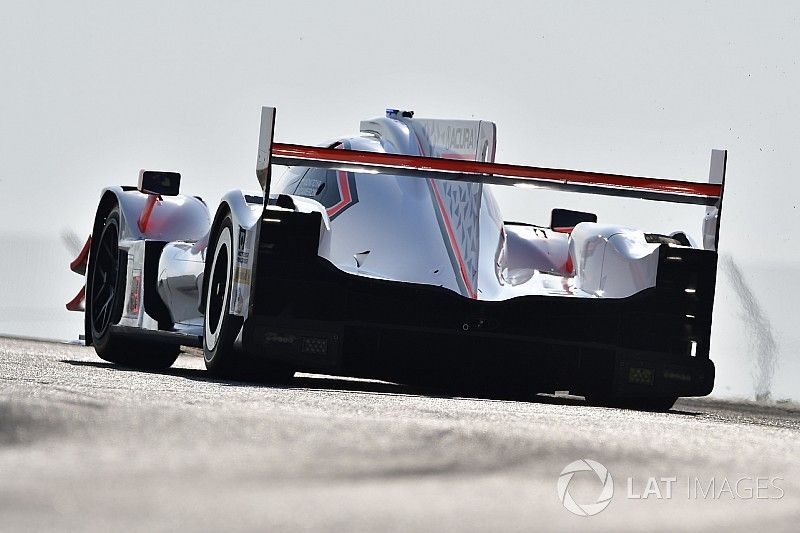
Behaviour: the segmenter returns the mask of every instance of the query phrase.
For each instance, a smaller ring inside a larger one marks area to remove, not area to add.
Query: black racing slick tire
[[[233,227],[230,215],[226,215],[214,230],[209,245],[206,256],[205,279],[207,283],[204,314],[203,349],[205,365],[208,371],[221,376],[230,376],[238,372],[240,354],[236,351],[235,342],[242,325],[242,318],[229,313],[232,285],[234,253],[233,244]]]
[[[114,206],[105,217],[100,235],[90,255],[87,273],[86,315],[87,329],[91,336],[91,341],[99,357],[107,361],[134,368],[153,370],[169,368],[180,354],[180,345],[162,344],[118,335],[114,333],[112,326],[119,322],[122,315],[125,295],[127,264],[119,249],[120,223],[119,206]]]
[[[294,376],[294,371],[282,365],[258,358],[246,352],[235,343],[243,324],[243,318],[229,313],[232,295],[234,263],[236,252],[231,214],[224,215],[213,230],[206,257],[205,279],[207,284],[205,292],[203,348],[204,360],[207,370],[217,376],[238,380],[277,383],[286,383]]]

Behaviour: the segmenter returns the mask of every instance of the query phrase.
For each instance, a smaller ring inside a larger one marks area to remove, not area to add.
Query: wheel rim
[[[105,334],[111,322],[117,289],[118,271],[118,230],[117,225],[114,221],[106,226],[96,251],[91,288],[91,320],[92,332],[96,338]]]
[[[218,239],[214,252],[206,302],[204,341],[208,350],[213,350],[217,345],[228,299],[231,265],[229,250],[231,249],[231,232],[226,226],[222,231]]]

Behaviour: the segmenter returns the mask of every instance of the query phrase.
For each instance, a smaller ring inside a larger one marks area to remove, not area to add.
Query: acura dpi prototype
[[[451,391],[463,390],[515,395],[567,390],[596,404],[661,410],[670,408],[678,397],[706,395],[713,389],[714,369],[709,353],[726,151],[713,150],[709,182],[693,182],[530,167],[494,163],[496,126],[488,121],[420,119],[408,111],[388,110],[385,116],[361,122],[359,133],[317,147],[274,143],[275,108],[263,108],[256,172],[261,188],[258,192],[230,191],[212,212],[199,197],[179,194],[180,173],[141,170],[137,186],[111,186],[102,191],[89,240],[70,267],[85,277],[85,286],[66,307],[85,312],[85,339],[104,360],[132,367],[167,368],[177,359],[181,345],[202,347],[207,370],[224,377],[285,383],[298,371],[373,378]],[[548,227],[507,221],[487,184],[522,186],[706,206],[702,243],[695,243],[683,230],[663,235],[629,227],[624,220],[599,221],[592,213],[553,208]],[[291,167],[279,179],[272,180],[272,164]]]

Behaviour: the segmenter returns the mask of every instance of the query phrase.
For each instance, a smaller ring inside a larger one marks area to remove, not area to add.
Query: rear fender
[[[659,244],[647,242],[642,232],[627,228],[589,222],[583,222],[576,225],[571,234],[570,241],[570,254],[574,259],[574,266],[576,271],[575,282],[576,288],[598,297],[615,298],[624,298],[651,287],[655,287],[659,260]]]
[[[230,213],[233,225],[233,240],[236,247],[236,255],[234,259],[232,296],[230,302],[229,313],[246,318],[249,316],[251,304],[250,297],[254,272],[260,228],[259,223],[263,214],[267,218],[271,209],[289,209],[300,212],[309,212],[316,211],[322,213],[322,221],[320,231],[320,256],[327,257],[330,246],[329,234],[330,222],[324,206],[314,200],[298,196],[282,195],[279,205],[268,205],[265,211],[261,202],[253,201],[254,197],[240,190],[232,190],[224,195],[215,215],[212,227],[216,228],[221,222],[225,215]],[[207,296],[208,262],[207,262],[202,287],[201,312],[205,312],[205,300]],[[207,240],[203,245],[208,246]]]
[[[254,268],[260,218],[263,211],[263,203],[256,201],[247,202],[254,197],[247,195],[240,189],[230,191],[224,195],[217,210],[211,228],[217,228],[227,214],[231,215],[233,227],[233,241],[236,251],[233,263],[233,284],[229,312],[234,315],[246,317],[249,313],[252,272]],[[202,285],[202,296],[200,302],[200,312],[204,313],[208,287],[207,283],[209,272],[210,262],[206,261]],[[199,243],[204,248],[208,246],[208,238]],[[260,197],[257,192],[255,196]]]
[[[315,200],[301,196],[291,195],[282,195],[291,198],[295,211],[305,213],[318,212],[321,216],[320,236],[319,243],[318,256],[331,260],[330,250],[331,244],[331,222],[325,206]]]

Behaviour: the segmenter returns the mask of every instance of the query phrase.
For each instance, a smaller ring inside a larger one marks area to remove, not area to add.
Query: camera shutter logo
[[[582,459],[571,463],[562,470],[557,483],[557,490],[559,499],[566,509],[579,516],[589,517],[598,514],[608,506],[613,496],[614,488],[613,478],[606,468],[596,461],[589,459]],[[590,471],[595,473],[602,485],[602,489],[595,503],[577,503],[570,494],[569,487],[575,472]]]

